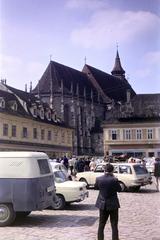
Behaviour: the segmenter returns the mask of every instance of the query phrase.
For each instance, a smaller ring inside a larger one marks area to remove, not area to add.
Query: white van
[[[44,209],[52,205],[56,195],[55,192],[55,187],[53,174],[51,168],[49,164],[48,156],[44,153],[40,152],[0,152],[0,227],[10,225],[14,221],[16,216],[27,216],[31,211],[40,210]]]

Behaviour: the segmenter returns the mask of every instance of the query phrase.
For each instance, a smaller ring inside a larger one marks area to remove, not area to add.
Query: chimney
[[[32,92],[32,80],[30,83],[30,92]]]
[[[27,92],[27,84],[25,84],[25,92]]]

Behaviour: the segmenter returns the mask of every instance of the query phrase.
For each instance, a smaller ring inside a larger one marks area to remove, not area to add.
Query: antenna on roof
[[[86,65],[87,60],[86,56],[85,55],[84,62]]]

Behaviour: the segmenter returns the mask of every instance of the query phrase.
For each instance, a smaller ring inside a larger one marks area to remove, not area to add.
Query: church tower
[[[117,51],[114,67],[113,70],[111,72],[112,75],[116,77],[118,77],[122,79],[125,79],[125,72],[121,65],[120,56],[119,58],[118,48]]]

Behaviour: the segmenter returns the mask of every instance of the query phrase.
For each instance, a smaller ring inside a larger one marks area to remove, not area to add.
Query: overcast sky
[[[33,87],[35,86],[45,70],[50,60],[50,54],[52,60],[63,64],[81,71],[83,67],[85,55],[88,64],[104,71],[110,73],[113,68],[116,54],[116,44],[118,43],[122,66],[126,72],[126,76],[129,82],[137,93],[160,93],[160,0],[0,0],[0,31],[1,35],[0,54],[0,79],[6,78],[8,85],[24,90],[24,86],[32,81]]]

